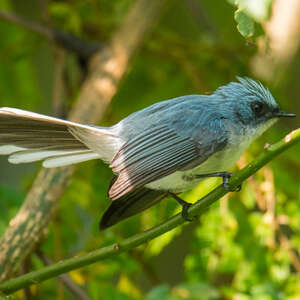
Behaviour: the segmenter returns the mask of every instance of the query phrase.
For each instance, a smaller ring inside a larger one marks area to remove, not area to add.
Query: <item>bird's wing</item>
[[[205,161],[209,156],[224,148],[227,142],[227,136],[223,120],[213,112],[198,111],[192,110],[185,110],[181,112],[173,114],[170,122],[166,121],[162,121],[159,125],[153,126],[125,143],[113,159],[110,166],[114,172],[118,175],[117,179],[111,187],[108,194],[111,199],[116,199],[124,195],[133,189],[142,186],[166,176],[176,171],[191,169]]]

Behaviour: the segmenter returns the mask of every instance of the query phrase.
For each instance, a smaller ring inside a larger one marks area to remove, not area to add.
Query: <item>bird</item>
[[[104,127],[82,124],[14,108],[0,107],[0,155],[9,155],[8,161],[14,164],[41,161],[44,168],[61,167],[99,158],[109,165],[114,174],[108,189],[108,197],[113,201],[103,215],[99,225],[101,229],[105,229],[152,206],[170,195],[182,206],[182,217],[188,221],[188,209],[191,205],[177,195],[193,188],[202,180],[209,177],[222,177],[225,189],[230,190],[228,180],[233,174],[227,171],[231,168],[253,141],[277,121],[280,117],[295,117],[295,114],[282,111],[271,93],[262,83],[247,77],[237,77],[238,81],[221,86],[209,95],[196,94],[183,96],[159,102],[129,115],[111,127]]]

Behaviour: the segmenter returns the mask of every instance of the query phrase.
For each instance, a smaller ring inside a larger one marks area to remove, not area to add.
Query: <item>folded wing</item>
[[[211,155],[224,148],[227,142],[226,130],[222,119],[212,113],[184,110],[184,112],[180,112],[171,117],[169,122],[164,122],[152,127],[125,143],[113,159],[110,166],[114,172],[119,174],[117,179],[111,187],[109,191],[109,197],[114,200],[119,198],[134,189],[178,171],[190,169],[202,163]]]

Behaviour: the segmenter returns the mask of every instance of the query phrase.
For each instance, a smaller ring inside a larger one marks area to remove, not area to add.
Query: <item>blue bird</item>
[[[45,168],[60,167],[94,159],[101,159],[108,163],[115,175],[109,187],[108,196],[113,202],[104,214],[100,223],[100,228],[104,229],[146,209],[168,196],[173,196],[182,206],[182,216],[188,220],[187,213],[190,204],[179,198],[178,194],[194,187],[205,177],[222,177],[225,189],[229,189],[228,180],[233,174],[226,171],[231,168],[250,144],[281,117],[294,117],[295,115],[281,110],[270,92],[261,83],[251,79],[238,77],[239,82],[233,82],[218,88],[212,95],[190,95],[159,102],[144,109],[131,114],[112,127],[101,127],[76,123],[13,108],[0,108],[0,154],[9,156],[8,161],[15,164],[42,160]]]

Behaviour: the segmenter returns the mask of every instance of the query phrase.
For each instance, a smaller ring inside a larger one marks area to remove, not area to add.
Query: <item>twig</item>
[[[25,28],[33,32],[40,34],[50,40],[53,40],[54,37],[52,29],[46,27],[36,23],[26,20],[23,18],[7,12],[1,11],[0,12],[0,18],[10,22],[11,23]]]
[[[65,82],[65,76],[64,76],[66,56],[66,51],[62,47],[58,46],[54,42],[54,56],[55,62],[53,79],[52,98],[52,110],[53,116],[60,118],[66,118],[66,107],[65,100],[66,96],[65,89],[66,91]],[[49,28],[53,28],[50,16],[48,12],[48,7],[49,5],[48,0],[39,0],[39,4],[42,18],[44,22]]]
[[[31,265],[30,257],[27,257],[22,264],[20,270],[20,274],[23,275],[29,272]],[[24,295],[24,300],[31,300],[32,298],[31,289],[30,291],[30,286],[28,286],[23,289]]]
[[[297,273],[300,273],[300,260],[296,250],[292,247],[290,242],[287,236],[280,232],[279,235],[279,241],[283,248],[285,248],[288,252],[290,256],[292,266],[294,267]]]
[[[26,286],[39,283],[43,281],[61,274],[96,262],[108,258],[110,258],[123,252],[130,250],[155,238],[167,232],[184,223],[184,219],[182,218],[181,214],[177,214],[159,225],[126,239],[119,243],[104,247],[81,256],[70,258],[39,270],[27,274],[0,284],[0,292],[7,294],[12,293]],[[270,146],[254,160],[236,174],[230,179],[229,184],[231,189],[237,188],[243,181],[255,173],[266,164],[280,154],[300,141],[300,128],[289,134],[279,142]],[[208,194],[191,206],[188,212],[188,217],[193,217],[202,213],[212,204],[229,192],[224,188],[222,184]]]
[[[188,7],[189,7],[191,14],[202,28],[211,34],[215,39],[220,40],[221,40],[221,36],[216,27],[209,18],[207,12],[205,11],[204,10],[203,6],[200,1],[190,0],[186,0],[185,2]]]
[[[59,275],[58,278],[65,286],[67,288],[72,292],[75,297],[76,295],[76,299],[85,300],[90,300],[90,297],[86,294],[84,290],[79,287],[67,274],[61,274],[63,275]],[[44,253],[39,250],[37,250],[36,253],[41,260],[44,264],[44,265],[49,266],[53,264],[53,263]]]
[[[161,12],[166,0],[138,0],[130,10],[119,30],[115,33],[109,46],[96,54],[90,61],[90,69],[88,79],[84,82],[79,94],[79,98],[70,114],[70,119],[74,121],[85,123],[97,123],[103,115],[112,98],[116,93],[118,84],[126,71],[129,61],[145,37],[145,33],[154,25],[156,20]],[[47,169],[42,169],[38,175],[21,208],[14,219],[13,218],[0,241],[0,280],[6,280],[35,245],[48,225],[54,214],[57,203],[69,181],[74,170],[74,167]]]
[[[51,24],[51,20],[50,16],[48,12],[49,0],[40,0],[39,3],[40,8],[41,12],[42,19],[46,25],[47,24],[49,27]]]
[[[56,47],[55,52],[55,60],[54,81],[53,88],[52,105],[52,109],[53,115],[57,117],[64,118],[65,116],[65,112],[66,106],[64,102],[65,96],[64,72],[65,66],[65,60],[66,56],[64,50],[58,47]]]
[[[87,60],[98,51],[104,47],[104,44],[97,41],[87,41],[79,37],[69,33],[53,28],[55,29],[52,29],[54,41],[60,46],[69,51],[74,53],[84,60]]]
[[[54,28],[43,26],[34,22],[29,21],[21,17],[8,12],[0,11],[0,18],[10,22],[10,23],[21,26],[33,32],[40,34],[49,40],[54,42],[58,45],[65,49],[78,55],[80,59],[84,60],[88,60],[91,56],[105,46],[102,43],[94,41],[87,41],[79,37],[69,33],[61,31],[61,30]]]
[[[133,257],[141,266],[144,272],[147,276],[148,278],[151,282],[153,286],[155,286],[163,283],[161,281],[155,272],[152,266],[146,261],[145,260],[140,250],[135,249],[130,252]]]

